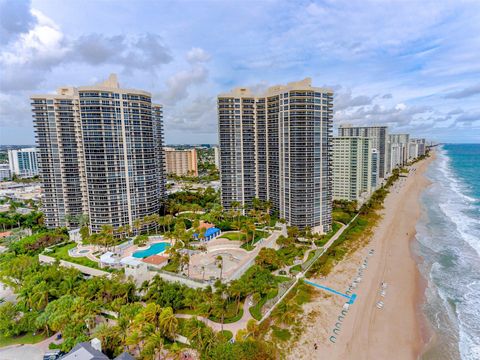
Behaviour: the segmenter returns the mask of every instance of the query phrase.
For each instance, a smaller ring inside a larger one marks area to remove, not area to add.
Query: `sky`
[[[393,1],[367,0],[310,1],[242,0],[195,1],[93,0],[0,0],[0,145],[31,144],[35,141],[29,97],[33,94],[54,92],[58,87],[91,85],[107,78],[110,73],[117,73],[122,87],[151,91],[154,101],[164,104],[164,126],[167,143],[217,143],[216,96],[238,86],[258,89],[311,77],[314,85],[334,89],[334,124],[388,124],[391,132],[402,132],[440,142],[480,142],[480,1],[414,0]]]

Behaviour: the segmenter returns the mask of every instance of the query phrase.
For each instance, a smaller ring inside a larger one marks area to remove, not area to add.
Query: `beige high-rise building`
[[[172,148],[165,147],[164,152],[165,150],[166,168],[167,174],[172,174],[180,176],[198,176],[197,154],[195,149],[191,149],[179,150]]]
[[[389,159],[389,162],[387,162],[387,170],[390,174],[394,168],[404,166],[408,162],[409,156],[409,134],[388,134],[388,140],[387,155]]]
[[[363,137],[333,137],[333,198],[336,200],[362,201],[366,199],[372,191],[372,172],[374,168],[372,164],[372,139]]]
[[[388,156],[388,127],[383,125],[361,126],[354,126],[347,124],[345,125],[340,125],[338,129],[338,135],[341,137],[351,136],[358,137],[367,137],[372,139],[372,148],[376,149],[378,153],[378,166],[379,170],[378,177],[382,179],[387,178],[388,168],[388,161],[386,160]]]
[[[270,87],[265,93],[257,94],[246,88],[237,88],[228,93],[218,95],[220,163],[222,202],[224,208],[230,209],[235,201],[248,208],[254,198],[270,202],[274,211],[290,225],[301,228],[310,227],[315,231],[328,232],[331,228],[332,193],[331,164],[331,147],[333,112],[333,90],[312,86],[310,78],[301,81]]]
[[[111,225],[115,228],[128,225],[133,228],[135,220],[159,212],[161,203],[166,198],[164,173],[162,107],[151,102],[151,94],[145,91],[120,88],[116,75],[111,75],[108,80],[97,85],[80,87],[66,87],[58,89],[56,94],[36,95],[32,97],[33,115],[39,154],[39,164],[44,194],[42,202],[46,226],[50,228],[63,227],[77,227],[87,217],[91,232],[99,232],[103,225]]]

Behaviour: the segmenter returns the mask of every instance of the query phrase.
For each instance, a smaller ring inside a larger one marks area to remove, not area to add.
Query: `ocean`
[[[480,360],[480,144],[448,144],[437,148],[437,158],[430,166],[426,174],[433,184],[423,192],[421,199],[422,207],[422,216],[417,225],[417,240],[414,244],[414,251],[419,257],[419,268],[427,282],[426,299],[423,310],[435,334],[436,340],[422,358],[424,360],[460,359],[465,360]]]

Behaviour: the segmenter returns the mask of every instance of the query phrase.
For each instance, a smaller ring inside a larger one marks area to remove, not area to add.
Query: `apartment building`
[[[46,225],[51,228],[66,226],[71,228],[79,225],[81,215],[88,215],[90,231],[99,232],[103,225],[111,225],[115,228],[128,225],[132,228],[135,220],[158,212],[162,201],[166,196],[164,171],[162,109],[161,105],[152,104],[151,95],[146,91],[121,88],[115,75],[111,75],[108,80],[93,86],[59,88],[56,94],[38,95],[31,96],[36,137],[39,153],[39,165],[44,196],[42,202]]]
[[[409,134],[388,134],[388,144],[389,144],[387,153],[388,155],[388,151],[394,151],[391,149],[395,148],[395,152],[396,151],[400,152],[388,156],[393,160],[388,164],[388,172],[391,172],[394,167],[400,166],[404,166],[408,162],[409,156],[409,145],[410,138]],[[395,160],[395,163],[391,162]]]
[[[24,148],[22,149],[8,150],[8,158],[10,171],[12,175],[14,174],[20,177],[31,177],[36,176],[39,174],[37,158],[37,148]]]
[[[423,138],[417,138],[413,139],[413,138],[409,141],[418,144],[418,156],[422,156],[425,155],[426,149],[426,140]]]
[[[328,232],[331,228],[332,184],[331,171],[331,149],[333,110],[333,90],[311,86],[311,78],[306,80],[271,87],[262,94],[255,93],[247,88],[237,88],[228,93],[219,95],[218,107],[221,182],[222,188],[222,205],[228,210],[233,202],[238,202],[245,207],[250,206],[253,198],[270,201],[274,210],[291,225],[301,228],[309,227],[318,232]]]
[[[410,141],[408,145],[409,149],[409,156],[408,161],[416,159],[419,155],[418,156],[419,150],[419,144],[415,142]]]
[[[380,184],[379,171],[379,153],[377,149],[372,149],[372,168],[371,173],[372,171],[371,182],[371,190],[372,192],[376,190]]]
[[[340,125],[338,129],[338,136],[341,137],[367,137],[372,139],[372,143],[371,146],[378,151],[379,178],[381,179],[385,178],[388,172],[388,165],[386,161],[388,148],[388,127],[380,125],[378,126],[360,126],[344,125]]]
[[[188,175],[191,176],[198,176],[197,153],[195,149],[191,149],[179,150],[172,148],[164,148],[166,163],[166,168],[167,174],[172,174],[180,176]]]
[[[333,137],[333,200],[345,200],[362,202],[372,193],[372,172],[373,168],[372,161],[372,141],[370,138],[358,137]]]

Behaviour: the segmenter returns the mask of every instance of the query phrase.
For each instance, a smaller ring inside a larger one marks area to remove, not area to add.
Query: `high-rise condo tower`
[[[261,200],[271,202],[273,210],[290,225],[302,228],[308,227],[320,232],[328,232],[331,227],[332,190],[331,159],[331,148],[333,112],[333,92],[329,89],[312,87],[310,78],[302,81],[271,87],[265,93],[257,94],[246,88],[237,88],[228,93],[219,95],[218,107],[221,180],[222,186],[222,204],[227,209],[231,208],[233,202],[238,202],[247,209],[255,196]]]
[[[83,214],[88,217],[88,224],[92,232],[99,232],[103,225],[111,225],[115,228],[126,226],[133,227],[135,220],[158,212],[162,201],[165,197],[165,182],[163,149],[162,106],[152,104],[150,92],[120,88],[116,76],[112,75],[106,81],[94,86],[59,88],[56,94],[32,96],[33,113],[39,154],[40,171],[43,185],[43,209],[46,219],[46,225],[51,228],[64,226],[77,227]]]

